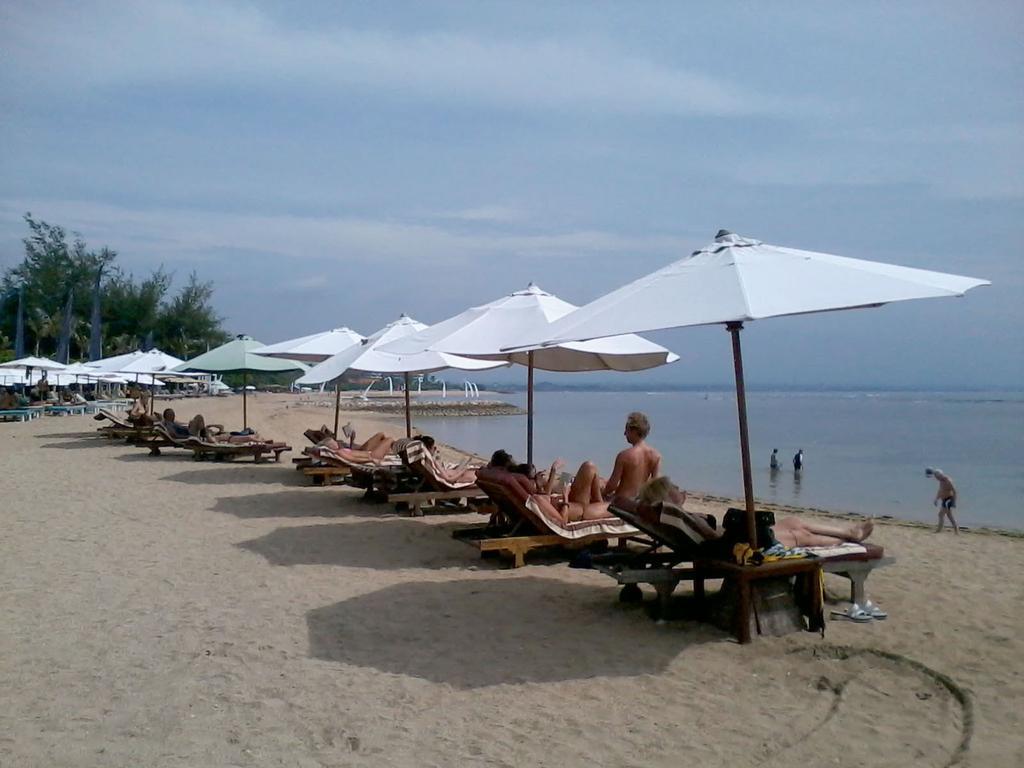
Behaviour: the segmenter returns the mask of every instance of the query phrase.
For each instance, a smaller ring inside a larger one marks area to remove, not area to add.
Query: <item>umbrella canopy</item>
[[[298,370],[306,370],[307,366],[297,362],[272,358],[254,354],[254,350],[266,347],[262,343],[244,335],[239,335],[235,339],[176,366],[176,370],[181,371],[189,370],[216,373],[275,372],[284,372]]]
[[[880,306],[891,302],[921,298],[961,296],[973,287],[990,284],[986,280],[771,245],[722,231],[713,243],[676,262],[601,297],[554,323],[549,344],[561,344],[572,339],[595,338],[622,333],[627,328],[638,332],[677,327],[751,321],[773,317],[845,309]]]
[[[141,373],[150,374],[164,372],[172,370],[184,363],[184,361],[171,355],[164,353],[157,349],[152,349],[145,352],[134,353],[134,358],[126,362],[115,370],[122,373]]]
[[[722,230],[713,243],[672,264],[601,297],[551,324],[545,345],[560,345],[572,340],[593,339],[610,335],[686,326],[725,324],[732,336],[746,508],[750,541],[755,542],[753,495],[746,422],[745,396],[739,333],[745,321],[780,316],[877,306],[891,302],[923,298],[961,296],[974,287],[990,284],[985,280],[765,244]]]
[[[425,330],[427,326],[403,315],[368,338],[361,344],[342,351],[312,368],[297,380],[297,384],[320,384],[337,381],[347,370],[405,374],[433,372],[447,368],[467,370],[482,370],[502,366],[503,362],[485,361],[428,351],[404,355],[398,355],[381,352],[379,348],[398,339]],[[409,405],[409,382],[406,378],[406,416],[407,434],[411,433],[411,417]]]
[[[319,363],[353,346],[361,345],[364,339],[363,335],[346,327],[342,327],[322,332],[284,341],[253,350],[256,354],[268,357],[296,360],[308,363]]]
[[[66,367],[64,364],[46,358],[42,358],[33,356],[29,356],[18,359],[0,363],[0,368],[18,368],[40,370],[60,370]]]
[[[239,335],[235,339],[179,365],[174,369],[178,371],[197,371],[215,373],[243,373],[255,372],[276,373],[308,369],[303,363],[266,357],[254,354],[253,350],[264,347],[262,343],[244,335]],[[247,397],[243,379],[243,427],[247,427]]]
[[[531,283],[527,288],[486,304],[474,307],[412,335],[408,335],[381,349],[392,354],[409,354],[425,350],[530,365],[530,352],[507,349],[544,337],[553,322],[578,308]],[[663,347],[633,334],[587,342],[571,342],[535,350],[532,357],[534,368],[556,372],[575,372],[609,370],[622,371],[644,370],[679,360],[678,356]]]
[[[410,354],[423,350],[517,363],[528,367],[528,415],[527,460],[532,463],[533,443],[533,369],[538,368],[549,371],[572,372],[611,370],[635,372],[677,361],[679,356],[662,347],[632,333],[594,341],[568,343],[526,351],[509,349],[548,338],[552,322],[575,310],[576,306],[562,300],[531,283],[527,288],[486,304],[472,308],[415,334],[407,336],[382,348],[385,353]]]

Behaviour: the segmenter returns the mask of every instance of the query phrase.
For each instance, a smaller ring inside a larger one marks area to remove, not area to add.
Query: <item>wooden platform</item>
[[[469,500],[476,499],[485,500],[486,496],[478,487],[449,491],[421,491],[409,493],[391,493],[387,495],[387,502],[399,505],[408,505],[408,512],[410,516],[423,516],[425,507],[435,506],[438,501],[457,500],[469,511]]]
[[[334,484],[335,479],[343,480],[352,474],[348,467],[330,466],[300,466],[296,468],[301,470],[303,475],[311,479],[314,486],[328,486]]]
[[[595,544],[595,540],[585,539],[573,541],[553,534],[511,535],[496,535],[493,528],[483,525],[454,531],[452,536],[479,549],[482,557],[485,553],[494,552],[511,558],[510,568],[524,567],[526,554],[534,550],[557,548],[568,550],[582,549]],[[600,539],[610,546],[622,546],[629,537],[618,538]]]

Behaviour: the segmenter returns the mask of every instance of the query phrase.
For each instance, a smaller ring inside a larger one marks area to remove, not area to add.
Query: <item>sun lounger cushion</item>
[[[884,547],[875,544],[863,542],[856,544],[848,542],[828,547],[808,547],[804,549],[818,557],[832,562],[839,561],[863,561],[879,559],[884,556]]]
[[[350,450],[342,447],[335,451],[325,446],[312,446],[304,449],[304,453],[320,460],[327,464],[332,464],[338,466],[343,466],[354,469],[363,469],[370,470],[388,467],[397,467],[402,466],[401,458],[393,454],[388,454],[378,462],[367,462],[356,458]]]

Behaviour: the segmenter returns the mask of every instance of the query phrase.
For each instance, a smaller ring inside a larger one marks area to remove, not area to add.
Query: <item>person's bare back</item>
[[[612,474],[602,490],[605,498],[616,496],[635,498],[644,484],[660,474],[661,456],[659,452],[644,441],[650,429],[649,423],[645,415],[634,411],[627,418],[624,434],[631,446],[617,454]]]

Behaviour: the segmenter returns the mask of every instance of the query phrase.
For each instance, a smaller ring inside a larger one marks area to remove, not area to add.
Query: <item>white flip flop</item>
[[[883,610],[872,602],[869,599],[863,606],[862,610],[870,615],[872,619],[880,620],[884,620],[888,618],[888,613]]]
[[[866,623],[872,621],[872,615],[857,604],[853,603],[846,611],[831,611],[831,615],[836,618],[840,618],[858,623]]]

